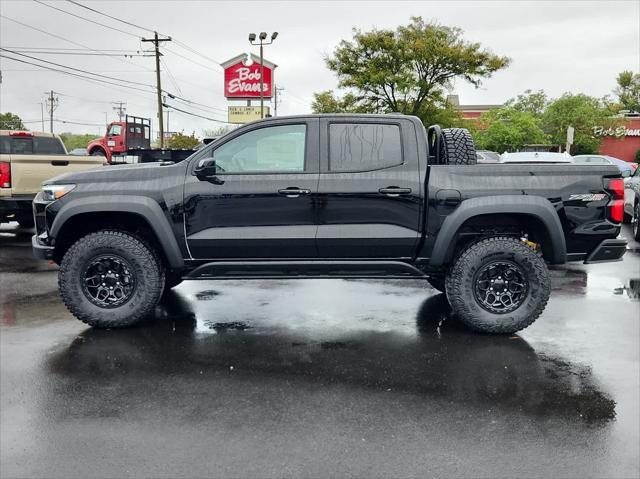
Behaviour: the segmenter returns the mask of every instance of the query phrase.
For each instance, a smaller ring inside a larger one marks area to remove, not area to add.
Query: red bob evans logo
[[[241,54],[221,64],[224,69],[224,92],[226,98],[248,99],[260,97],[261,75],[260,58],[255,55],[251,54],[249,59],[247,54]],[[271,98],[273,89],[273,72],[276,65],[266,60],[263,60],[263,70],[264,74],[263,85],[263,98]]]

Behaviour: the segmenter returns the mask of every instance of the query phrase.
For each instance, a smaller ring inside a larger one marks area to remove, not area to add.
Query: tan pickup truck
[[[41,189],[41,183],[45,180],[63,173],[79,171],[101,166],[104,162],[104,157],[78,156],[68,155],[66,150],[60,138],[54,134],[20,131],[0,130],[0,222],[18,221],[21,226],[28,227],[33,226],[33,217],[31,204],[34,197]]]

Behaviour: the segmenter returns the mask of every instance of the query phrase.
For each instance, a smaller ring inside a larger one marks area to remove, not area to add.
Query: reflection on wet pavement
[[[315,382],[341,383],[378,390],[418,393],[467,404],[473,403],[540,416],[558,415],[590,422],[606,421],[615,417],[615,401],[599,388],[589,368],[571,363],[561,358],[540,355],[519,336],[482,336],[469,332],[452,318],[444,295],[429,296],[419,307],[417,317],[412,318],[412,332],[406,327],[400,332],[391,328],[323,330],[319,328],[288,327],[288,320],[276,320],[272,325],[261,319],[214,323],[202,322],[192,309],[192,303],[179,293],[171,291],[164,299],[158,319],[138,328],[118,331],[84,330],[68,347],[49,358],[49,368],[54,373],[73,377],[78,385],[96,375],[106,378],[120,375],[124,372],[139,374],[197,374],[233,370],[234,374],[275,375]],[[77,407],[82,408],[82,395],[76,387],[72,396],[58,398],[65,402],[78,401]],[[210,316],[201,310],[201,317]]]

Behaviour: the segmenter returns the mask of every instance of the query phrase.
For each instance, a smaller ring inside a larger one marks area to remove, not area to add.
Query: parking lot
[[[72,317],[58,297],[55,266],[31,259],[30,232],[11,224],[0,227],[1,408],[1,477],[120,477],[125,476],[184,477],[213,476],[244,477],[414,476],[533,477],[635,477],[639,476],[640,306],[640,244],[631,242],[623,262],[594,265],[570,264],[552,270],[553,296],[541,319],[517,336],[490,336],[470,333],[449,316],[446,299],[423,282],[320,280],[284,281],[189,281],[166,294],[153,319],[136,328],[124,330],[92,330]]]

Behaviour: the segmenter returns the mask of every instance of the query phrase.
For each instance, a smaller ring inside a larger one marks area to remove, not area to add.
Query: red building
[[[601,154],[608,155],[623,160],[631,162],[635,162],[637,153],[640,149],[640,116],[631,116],[624,119],[622,125],[614,128],[605,128],[601,126],[594,126],[593,131],[595,136],[603,137],[599,152]],[[461,116],[464,119],[474,120],[479,118],[484,113],[493,109],[501,108],[503,105],[460,105],[458,95],[448,95],[447,100]]]
[[[594,135],[602,137],[602,142],[600,148],[600,153],[631,162],[635,162],[637,153],[640,149],[640,117],[630,117],[625,119],[623,125],[618,127],[605,129],[601,127],[594,127]]]

